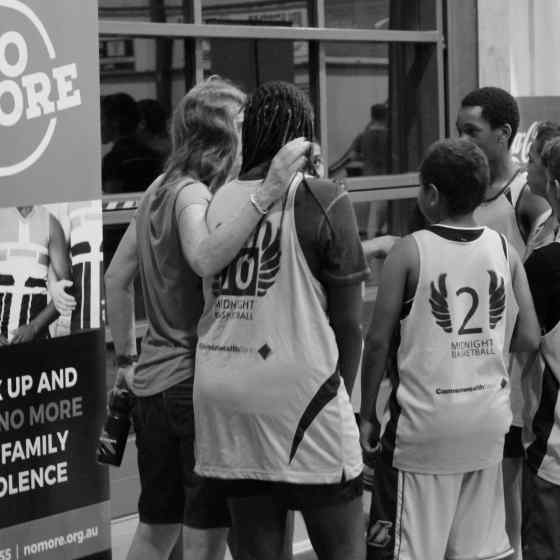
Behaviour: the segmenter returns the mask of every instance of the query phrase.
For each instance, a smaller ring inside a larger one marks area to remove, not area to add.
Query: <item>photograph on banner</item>
[[[88,201],[0,208],[0,345],[8,345],[63,336],[90,329],[99,329],[104,323],[102,228],[101,200]]]

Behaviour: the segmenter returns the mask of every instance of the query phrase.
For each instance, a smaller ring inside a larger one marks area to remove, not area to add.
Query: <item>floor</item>
[[[113,520],[111,529],[112,549],[112,560],[125,560],[137,523],[137,515],[132,515]],[[303,523],[299,517],[296,521],[294,548],[293,546],[295,560],[317,560],[313,552],[304,532]],[[228,551],[225,560],[232,560]]]

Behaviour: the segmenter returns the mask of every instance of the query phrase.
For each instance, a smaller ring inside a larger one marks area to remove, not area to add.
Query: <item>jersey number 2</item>
[[[472,318],[478,307],[479,302],[479,298],[477,292],[473,288],[467,287],[463,287],[456,291],[456,295],[467,294],[471,296],[472,301],[471,306],[466,315],[458,331],[459,335],[475,334],[483,332],[481,327],[467,327],[467,325],[471,318]]]

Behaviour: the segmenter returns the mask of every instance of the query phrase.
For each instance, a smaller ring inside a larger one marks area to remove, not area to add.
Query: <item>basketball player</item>
[[[529,375],[524,375],[527,415],[524,432],[524,439],[527,455],[523,491],[523,560],[552,560],[560,557],[560,534],[558,530],[560,523],[560,406],[558,397],[560,386],[560,230],[556,229],[555,241],[534,251],[525,265],[543,337],[536,368],[528,371]],[[560,214],[560,138],[556,137],[545,144],[544,149],[539,155],[547,171],[547,187],[545,192],[556,216]],[[547,127],[552,127],[552,123],[545,123]],[[542,136],[544,128],[540,128],[539,132]]]
[[[49,289],[55,305],[60,314],[64,317],[70,316],[69,332],[76,332],[86,329],[99,328],[104,322],[103,256],[102,247],[102,212],[100,200],[67,203],[61,208],[57,208],[70,250],[70,256],[72,271],[72,280],[61,280],[57,282],[50,282]]]
[[[457,129],[460,135],[471,140],[478,145],[487,156],[490,167],[490,183],[485,193],[484,200],[474,213],[476,223],[492,228],[505,236],[524,261],[533,249],[551,241],[553,223],[550,206],[544,198],[533,193],[527,185],[527,176],[514,161],[509,151],[519,125],[519,111],[515,99],[503,89],[492,87],[484,87],[473,91],[463,98],[457,118]],[[506,502],[506,519],[510,540],[516,551],[515,560],[521,560],[521,486],[523,455],[521,436],[523,400],[520,378],[527,356],[515,355],[510,359],[511,401],[513,414],[512,427],[506,438],[504,450],[504,478]]]
[[[0,208],[0,344],[27,342],[48,336],[48,326],[59,316],[53,303],[48,303],[47,281],[49,264],[59,278],[68,278],[67,247],[61,226],[45,207],[36,205],[4,208]]]
[[[273,156],[287,141],[298,136],[313,137],[313,110],[306,96],[292,84],[271,81],[259,87],[246,105],[243,129],[243,165],[239,180],[223,185],[211,202],[207,217],[210,230],[216,230],[249,201],[262,216],[258,226],[231,264],[219,276],[204,279],[205,309],[199,324],[195,381],[196,469],[201,475],[218,478],[228,494],[234,535],[241,558],[278,560],[282,553],[284,529],[289,510],[301,510],[315,551],[320,560],[362,560],[364,552],[361,473],[362,463],[357,427],[349,398],[361,355],[361,286],[368,273],[349,196],[342,188],[328,181],[305,178],[298,174],[284,199],[269,207],[260,205],[255,198]]]
[[[504,354],[509,348],[508,318],[514,293],[519,305],[519,320],[511,344],[517,350],[535,350],[539,343],[538,326],[521,259],[502,235],[477,223],[472,213],[482,200],[488,184],[489,171],[485,155],[473,143],[462,139],[436,142],[429,150],[420,168],[421,186],[418,198],[419,207],[432,226],[405,237],[392,250],[385,263],[366,346],[362,376],[361,439],[366,456],[375,453],[381,428],[373,412],[395,328],[401,322],[396,375],[389,406],[390,416],[382,434],[374,481],[368,539],[368,560],[436,560],[470,558],[500,559],[513,552],[506,533],[501,465],[504,438],[511,421],[508,374]]]

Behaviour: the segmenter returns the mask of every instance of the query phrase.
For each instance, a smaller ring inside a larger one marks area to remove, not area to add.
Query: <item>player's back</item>
[[[391,418],[384,435],[383,448],[390,454],[395,468],[417,472],[446,474],[473,471],[498,463],[501,459],[504,436],[510,424],[509,385],[504,350],[509,344],[506,317],[512,294],[507,241],[497,233],[487,228],[456,228],[444,226],[434,226],[413,234],[420,262],[417,287],[409,312],[401,321],[401,340],[398,351],[398,377],[390,408]]]

